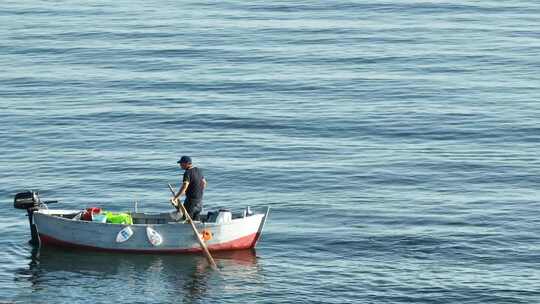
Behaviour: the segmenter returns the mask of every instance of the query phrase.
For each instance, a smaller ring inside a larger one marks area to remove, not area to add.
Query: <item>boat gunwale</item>
[[[96,221],[76,220],[72,218],[68,218],[57,215],[76,214],[85,211],[83,210],[57,209],[39,209],[34,212],[56,220],[63,220],[70,223],[98,224],[109,225],[121,226],[154,227],[158,227],[168,225],[189,225],[188,221],[177,221],[171,220],[170,222],[149,224],[150,223],[136,224],[124,224],[101,222]],[[239,224],[244,221],[252,217],[260,217],[259,221],[260,220],[266,217],[266,213],[257,213],[244,217],[231,219],[231,221],[226,223],[222,223],[194,221],[193,222],[196,226],[211,227],[218,227],[230,225]],[[64,211],[65,213],[60,212]]]

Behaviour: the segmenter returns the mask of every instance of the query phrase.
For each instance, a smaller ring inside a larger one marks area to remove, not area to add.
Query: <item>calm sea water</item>
[[[0,303],[521,303],[540,303],[540,187],[540,56],[540,4],[535,1],[222,1],[26,1],[0,0],[0,233]],[[12,208],[12,195],[27,188],[38,190],[45,199],[60,199],[62,209],[98,206],[111,210],[131,210],[136,199],[143,210],[150,212],[169,210],[167,182],[178,183],[181,173],[174,162],[183,154],[191,155],[198,166],[204,168],[209,185],[205,198],[206,208],[273,207],[265,232],[255,252],[243,251],[217,255],[221,273],[211,272],[200,255],[176,256],[127,255],[81,252],[52,248],[32,252],[25,213]]]

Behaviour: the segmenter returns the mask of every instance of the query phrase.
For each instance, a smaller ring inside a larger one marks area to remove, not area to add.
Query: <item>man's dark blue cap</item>
[[[187,156],[182,156],[180,160],[176,163],[192,163],[191,157]]]

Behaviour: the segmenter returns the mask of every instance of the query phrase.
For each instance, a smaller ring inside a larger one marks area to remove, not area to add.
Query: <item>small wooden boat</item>
[[[202,251],[195,234],[189,224],[181,219],[177,212],[152,214],[133,212],[124,214],[129,220],[122,224],[105,222],[103,217],[94,216],[92,220],[84,220],[82,215],[87,215],[88,210],[72,210],[50,209],[46,206],[54,201],[42,202],[36,192],[29,191],[16,194],[14,201],[14,207],[20,209],[26,209],[28,213],[32,238],[30,243],[41,246],[54,245],[89,249],[93,250],[146,253],[186,253]],[[203,214],[200,221],[193,221],[196,227],[209,250],[214,251],[245,249],[254,248],[261,236],[269,211],[269,206],[261,213],[251,213],[249,207],[241,212],[235,213],[222,209],[218,211]]]

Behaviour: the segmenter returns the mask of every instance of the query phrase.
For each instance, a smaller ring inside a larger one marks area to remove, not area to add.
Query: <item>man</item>
[[[183,195],[187,196],[184,202],[184,206],[190,216],[194,220],[198,220],[200,212],[202,211],[202,202],[204,189],[206,188],[207,184],[203,174],[202,170],[192,165],[192,159],[188,156],[182,156],[180,160],[177,162],[184,171],[185,169],[182,185],[178,193],[172,198],[172,202],[176,205],[177,200]]]

